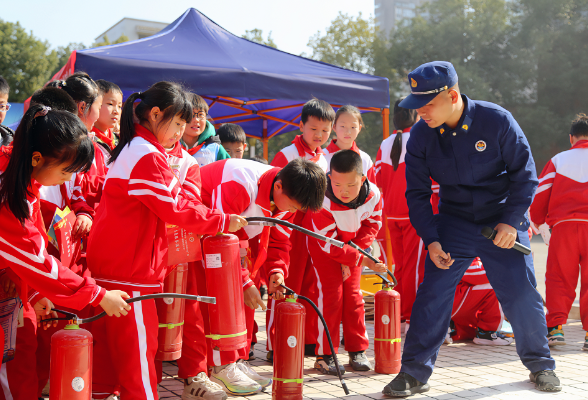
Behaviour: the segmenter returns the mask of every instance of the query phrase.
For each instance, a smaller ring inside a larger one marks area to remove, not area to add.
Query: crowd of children
[[[215,127],[205,99],[175,83],[159,82],[142,92],[130,93],[123,105],[123,92],[115,83],[98,80],[79,72],[36,91],[15,133],[2,124],[8,108],[9,86],[0,76],[0,290],[22,303],[21,324],[0,330],[0,336],[17,332],[13,352],[0,369],[0,399],[30,399],[42,396],[48,383],[50,336],[64,325],[43,320],[55,317],[54,304],[86,317],[105,311],[110,317],[94,321],[89,328],[94,338],[93,399],[157,399],[162,364],[155,362],[159,326],[155,300],[126,304],[125,299],[159,292],[172,266],[167,265],[167,225],[171,224],[201,236],[233,232],[240,239],[244,304],[234,304],[246,315],[247,347],[232,351],[220,351],[212,347],[206,303],[186,302],[182,355],[177,364],[185,386],[182,400],[223,399],[230,395],[250,395],[261,391],[272,382],[249,366],[256,340],[255,308],[267,309],[259,290],[267,284],[270,295],[266,318],[268,360],[272,360],[276,329],[274,325],[276,305],[284,298],[282,283],[313,300],[323,315],[338,353],[340,324],[351,369],[363,372],[372,368],[365,352],[369,345],[360,282],[364,267],[382,274],[393,262],[375,262],[348,245],[337,248],[282,227],[249,226],[245,217],[271,217],[291,222],[315,232],[369,250],[389,240],[401,299],[401,320],[409,330],[413,302],[423,277],[427,249],[411,224],[406,198],[405,153],[412,126],[420,119],[415,111],[393,105],[394,133],[380,146],[375,163],[355,142],[364,125],[360,110],[347,104],[336,111],[325,101],[313,98],[304,105],[300,117],[300,134],[268,164],[265,159],[244,160],[248,140],[241,126],[229,123]],[[587,177],[588,117],[582,114],[573,122],[570,139],[573,148],[552,158],[541,175],[537,195],[530,211],[534,224],[553,228],[547,268],[547,318],[549,345],[565,344],[562,327],[574,300],[578,274],[588,282],[587,249],[588,227]],[[456,290],[448,342],[468,338],[481,345],[508,345],[514,340],[500,333],[505,316],[478,257],[466,272]],[[315,368],[326,375],[337,373],[323,326],[313,310],[307,310],[305,351],[316,356]],[[69,212],[75,217],[70,237],[81,246],[73,261],[64,256],[51,235],[56,215]],[[189,262],[187,294],[207,295],[204,262]],[[583,326],[588,331],[588,287],[583,285],[580,302]],[[431,203],[436,213],[439,185],[431,180]],[[333,131],[335,136],[323,150]]]

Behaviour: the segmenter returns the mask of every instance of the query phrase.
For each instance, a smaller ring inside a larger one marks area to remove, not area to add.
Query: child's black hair
[[[327,185],[326,174],[316,163],[299,158],[290,162],[277,174],[276,179],[281,180],[284,194],[299,203],[304,210],[317,211],[321,209],[324,198]]]
[[[394,127],[397,131],[402,131],[413,126],[416,123],[418,115],[416,110],[403,108],[399,106],[400,102],[404,99],[404,97],[397,100],[394,105],[393,112],[393,123]],[[391,159],[394,171],[398,168],[399,163],[402,150],[402,132],[397,132],[396,136],[393,143],[391,151]]]
[[[65,110],[77,115],[77,109],[75,101],[65,91],[58,88],[50,87],[46,87],[38,90],[32,95],[30,102],[31,106],[37,104],[43,105],[49,107],[54,110]]]
[[[576,117],[572,122],[570,133],[571,136],[578,137],[588,137],[588,116],[583,113],[579,113]]]
[[[216,134],[219,138],[221,143],[241,143],[246,144],[246,135],[243,129],[240,125],[229,123],[225,123],[220,127],[216,130]]]
[[[336,113],[333,125],[335,125],[338,119],[342,114],[347,113],[353,115],[358,121],[359,123],[363,128],[364,124],[360,110],[354,106],[350,105],[345,105],[341,107],[340,107]]]
[[[0,204],[6,202],[13,215],[23,224],[30,216],[26,197],[31,183],[33,168],[31,161],[34,152],[38,152],[52,165],[70,162],[65,172],[74,172],[87,171],[91,167],[94,157],[94,147],[87,135],[87,129],[77,116],[67,111],[59,110],[49,110],[48,107],[36,104],[30,107],[23,117],[17,129],[13,143],[12,156],[5,170],[0,177]]]
[[[130,144],[135,135],[134,119],[135,115],[139,122],[147,122],[148,114],[152,108],[157,107],[164,113],[160,124],[170,123],[174,116],[178,115],[189,124],[193,117],[193,107],[187,94],[180,85],[173,83],[163,81],[154,84],[147,91],[131,94],[124,103],[120,123],[120,134],[119,143],[112,152],[109,163],[113,163],[126,145]],[[134,103],[139,99],[139,103],[134,108]]]
[[[335,112],[329,103],[325,101],[314,98],[313,99],[305,103],[302,109],[301,118],[302,123],[305,124],[310,116],[318,119],[322,121],[328,121],[332,123],[335,119]]]
[[[189,95],[191,103],[192,103],[193,109],[197,111],[197,112],[202,111],[208,114],[209,108],[209,107],[206,101],[200,96],[194,93],[189,92]]]
[[[269,165],[268,161],[264,158],[260,156],[255,156],[251,158],[251,160],[256,161],[265,165]]]
[[[119,86],[112,82],[101,79],[96,81],[95,82],[101,95],[104,95],[111,92],[118,93],[122,95],[122,91]]]
[[[0,77],[0,94],[9,94],[10,88],[10,87],[6,79],[1,76]]]
[[[362,159],[360,155],[354,151],[349,149],[350,150],[341,150],[336,152],[331,159],[330,164],[330,169],[339,173],[345,173],[356,172],[359,176],[363,175],[363,166]]]
[[[86,105],[83,114],[86,114],[100,93],[96,84],[88,74],[83,72],[76,72],[68,77],[66,80],[57,80],[50,83],[46,86],[60,88],[70,95],[76,103],[85,102]]]

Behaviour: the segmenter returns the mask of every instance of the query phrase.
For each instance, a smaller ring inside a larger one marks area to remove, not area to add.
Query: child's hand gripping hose
[[[176,298],[188,300],[192,300],[212,304],[216,304],[216,297],[201,296],[173,293],[159,293],[157,294],[145,295],[132,298],[125,300],[129,304],[134,302],[151,299],[162,298]],[[78,325],[95,321],[107,315],[105,311],[92,317],[81,319],[76,315],[77,314],[53,308],[55,309],[51,310],[66,316],[63,318],[52,318],[43,320],[43,322],[47,322],[57,320],[63,320],[72,321]]]
[[[349,390],[341,374],[340,370],[337,356],[335,353],[330,333],[327,326],[326,322],[323,316],[316,305],[312,301],[306,297],[297,294],[291,289],[282,284],[281,286],[286,290],[286,295],[293,295],[296,297],[305,301],[312,306],[321,320],[324,327],[325,331],[329,344],[330,349],[336,366],[337,374],[346,395],[350,394]]]

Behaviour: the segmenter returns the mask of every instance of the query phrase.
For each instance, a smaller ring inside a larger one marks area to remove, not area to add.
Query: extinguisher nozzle
[[[343,388],[346,395],[349,395],[350,393],[350,392],[345,382],[343,381],[345,380],[341,380],[340,382]]]

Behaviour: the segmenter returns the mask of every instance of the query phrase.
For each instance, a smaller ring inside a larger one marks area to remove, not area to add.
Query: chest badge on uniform
[[[480,152],[484,151],[486,148],[486,142],[481,140],[479,141],[477,141],[475,145],[476,150]]]

